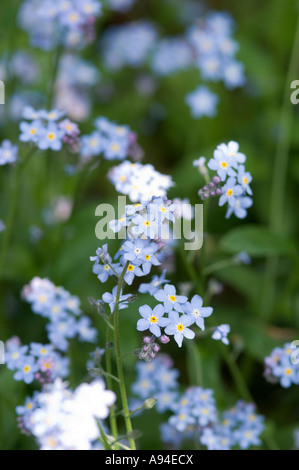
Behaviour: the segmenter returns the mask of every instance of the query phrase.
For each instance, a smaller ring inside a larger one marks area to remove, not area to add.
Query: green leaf
[[[234,229],[228,232],[220,241],[220,246],[225,252],[234,253],[245,252],[252,256],[260,257],[278,255],[289,255],[294,253],[295,247],[292,241],[288,238],[281,234],[275,233],[266,228],[257,226],[242,226]]]

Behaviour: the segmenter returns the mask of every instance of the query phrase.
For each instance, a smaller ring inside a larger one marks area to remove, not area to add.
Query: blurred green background
[[[144,162],[152,163],[158,171],[172,175],[175,185],[168,196],[189,198],[192,204],[200,202],[196,192],[204,183],[192,165],[193,160],[202,155],[209,159],[218,143],[236,140],[247,157],[246,165],[253,176],[254,204],[244,222],[234,218],[225,220],[225,211],[213,200],[210,205],[205,230],[210,236],[205,247],[205,264],[210,264],[244,250],[252,256],[251,266],[232,266],[213,273],[213,278],[224,283],[222,295],[213,298],[214,320],[218,323],[230,323],[233,355],[261,412],[266,416],[268,425],[266,433],[274,437],[279,449],[293,448],[293,430],[299,426],[298,386],[285,391],[278,385],[268,384],[263,377],[263,360],[274,347],[299,338],[299,261],[298,257],[299,107],[290,104],[290,82],[299,78],[299,50],[293,55],[295,59],[290,72],[289,66],[293,47],[299,3],[291,0],[253,0],[245,2],[209,0],[205,4],[208,9],[229,11],[237,24],[235,36],[240,45],[238,59],[244,63],[247,80],[246,87],[231,91],[216,83],[209,86],[220,98],[217,118],[194,120],[184,102],[184,96],[198,85],[198,71],[186,71],[159,80],[156,93],[146,98],[136,92],[135,81],[140,72],[128,69],[112,75],[102,69],[97,43],[80,53],[102,70],[100,84],[94,88],[92,116],[80,125],[83,134],[91,132],[93,118],[103,115],[121,124],[127,124],[139,134],[139,141],[145,152]],[[75,162],[75,156],[46,153],[36,153],[25,169],[14,231],[1,285],[0,339],[5,340],[17,334],[25,345],[32,341],[46,342],[44,319],[34,315],[20,297],[21,288],[34,276],[47,277],[81,298],[84,311],[92,317],[100,332],[100,346],[104,345],[105,325],[88,303],[87,297],[98,298],[114,284],[101,285],[92,273],[89,258],[101,243],[95,236],[95,207],[102,202],[115,203],[117,194],[106,175],[112,164],[104,161],[83,179],[78,175],[66,177],[63,170],[66,163]],[[29,438],[21,435],[16,427],[15,408],[35,389],[13,380],[13,373],[0,366],[0,449],[28,449],[36,446]],[[15,20],[20,1],[11,0],[0,4],[0,58],[20,49],[28,49],[42,67],[42,75],[37,93],[46,98],[49,74],[52,67],[53,53],[30,48],[27,36],[17,28]],[[202,365],[203,386],[213,388],[220,409],[230,407],[241,396],[235,386],[220,347],[208,338],[197,343]],[[157,23],[165,35],[181,33],[182,29],[171,3],[157,0],[140,1],[127,15],[107,14],[99,24],[98,35],[110,25],[145,17]],[[44,225],[40,214],[56,195],[72,195],[75,190],[77,195],[76,208],[70,220],[63,224]],[[130,314],[121,319],[124,355],[139,347],[140,338],[136,325],[139,304],[154,302],[145,295],[130,306]],[[140,448],[159,449],[161,445],[157,431],[159,423],[166,420],[153,410],[134,420],[134,428],[145,430]],[[85,376],[85,363],[91,347],[73,342],[71,350],[72,363],[71,386],[77,385]],[[182,387],[193,382],[192,362],[185,348],[180,351],[173,345],[163,349],[175,359],[175,366],[180,369]],[[10,202],[13,182],[13,168],[1,166],[0,175],[2,195],[0,201],[0,218],[5,220]],[[189,281],[188,267],[177,252],[175,271],[166,277],[176,284]],[[7,118],[1,122],[0,137],[18,143],[18,123]],[[128,388],[134,379],[135,356],[130,355],[125,363]],[[6,108],[14,93],[23,87],[14,80],[6,83]],[[29,226],[37,226],[43,230],[43,237],[35,244],[30,239]],[[109,100],[101,99],[101,87],[113,81],[114,91]],[[192,253],[188,258],[199,277],[200,253]],[[20,155],[26,154],[26,146],[21,144]],[[117,249],[117,241],[112,243],[112,252]]]

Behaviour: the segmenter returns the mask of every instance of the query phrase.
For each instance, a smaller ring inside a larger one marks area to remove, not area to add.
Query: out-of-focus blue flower
[[[26,356],[24,357],[23,357],[21,362],[17,364],[17,370],[14,375],[14,379],[17,381],[21,381],[22,380],[27,384],[29,384],[33,382],[35,375],[39,368],[33,356]]]
[[[236,204],[237,199],[242,193],[242,187],[236,183],[236,178],[232,177],[229,177],[226,183],[222,188],[222,194],[220,197],[219,202],[219,206],[223,206],[227,201],[229,205],[229,206],[234,208]]]
[[[213,331],[212,338],[215,340],[220,340],[226,345],[230,344],[229,343],[227,336],[230,331],[230,327],[228,324],[224,324],[216,327],[214,333]]]
[[[237,217],[241,219],[245,218],[247,214],[247,209],[252,206],[253,202],[253,200],[249,197],[245,196],[241,196],[241,197],[236,198],[235,204],[233,207],[229,206],[226,214],[226,218],[228,218],[234,213],[236,217]]]
[[[217,106],[219,99],[217,95],[209,90],[207,86],[199,86],[198,88],[186,95],[185,101],[190,108],[192,116],[195,118],[200,118],[204,116],[213,117],[217,114]]]
[[[16,162],[18,157],[18,148],[17,146],[12,144],[9,140],[5,140],[1,142],[0,151],[0,166],[8,164],[11,164]]]
[[[153,277],[150,283],[143,283],[139,285],[138,291],[141,293],[148,293],[152,296],[159,290],[162,285],[169,282],[169,281],[165,279],[166,274],[166,270],[164,270],[161,276],[156,276],[158,275],[153,276]]]

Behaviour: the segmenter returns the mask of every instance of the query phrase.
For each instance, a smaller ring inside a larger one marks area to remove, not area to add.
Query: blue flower
[[[144,276],[144,272],[140,269],[140,267],[131,263],[130,263],[127,268],[124,278],[124,281],[129,285],[131,285],[132,284],[135,277],[136,276],[140,277],[143,276]]]
[[[214,333],[213,331],[212,338],[215,340],[221,340],[224,344],[228,345],[229,343],[227,336],[230,331],[230,326],[227,324],[223,324],[221,325],[216,327]]]
[[[5,355],[5,359],[7,368],[11,370],[15,370],[19,365],[19,364],[23,364],[23,361],[28,350],[28,346],[21,346],[17,344],[14,344],[8,347]]]
[[[191,109],[191,113],[194,118],[200,118],[204,116],[213,117],[217,114],[217,106],[219,99],[217,95],[209,90],[207,86],[200,86],[186,96],[185,101]]]
[[[158,275],[153,276],[153,277],[150,283],[143,283],[139,285],[138,291],[141,293],[148,293],[152,296],[155,294],[164,283],[168,283],[169,281],[165,279],[166,274],[166,270],[164,270],[161,276],[156,276]]]
[[[183,411],[177,415],[171,416],[169,420],[169,424],[173,426],[177,431],[183,432],[190,426],[196,425],[195,424],[195,418],[192,416],[190,414],[187,410]]]
[[[191,318],[192,322],[191,324],[196,323],[197,326],[203,330],[205,329],[204,323],[204,319],[205,317],[209,317],[212,313],[213,312],[213,308],[209,307],[202,307],[203,303],[202,299],[199,295],[195,295],[191,300],[191,302],[187,302],[184,306],[184,312]]]
[[[80,153],[82,157],[87,157],[98,156],[103,151],[104,145],[104,141],[101,135],[96,131],[93,132],[93,133],[89,135],[85,135],[81,137],[81,146]]]
[[[230,206],[234,208],[236,204],[237,198],[241,195],[243,191],[241,186],[237,184],[236,183],[236,178],[232,177],[230,177],[222,188],[222,194],[220,197],[219,202],[219,206],[223,206],[227,201],[229,205]]]
[[[44,129],[44,127],[41,121],[39,120],[35,120],[31,123],[29,123],[22,121],[20,125],[21,134],[19,138],[21,142],[32,142],[37,143],[39,140],[41,134]]]
[[[105,292],[102,297],[103,302],[108,303],[112,314],[114,312],[116,301],[117,290],[117,286],[115,286],[112,291],[112,294],[108,292]],[[132,295],[130,294],[122,295],[122,290],[121,293],[119,303],[119,310],[124,309],[128,307],[128,303],[125,301]]]
[[[96,341],[97,335],[97,331],[95,328],[91,327],[91,322],[90,318],[86,316],[82,316],[78,321],[76,327],[77,333],[79,336],[79,340],[92,343]]]
[[[5,140],[1,142],[0,151],[0,165],[11,164],[16,162],[17,161],[18,153],[18,147],[13,145],[9,140]]]
[[[280,357],[280,363],[273,368],[272,372],[274,376],[279,378],[280,383],[283,388],[289,388],[293,384],[299,384],[299,371],[298,366],[291,363],[290,358],[288,355]]]
[[[27,356],[23,358],[23,360],[17,365],[17,370],[14,375],[14,379],[18,381],[24,380],[23,381],[27,384],[29,384],[33,382],[35,375],[35,374],[39,369],[39,368],[35,361],[35,358],[31,356]]]
[[[244,165],[240,165],[238,169],[238,181],[239,183],[242,187],[244,191],[245,192],[251,196],[253,194],[251,189],[250,186],[249,186],[252,180],[252,177],[250,172],[246,172],[245,167]]]
[[[241,219],[245,218],[247,214],[247,209],[252,206],[253,202],[251,198],[246,196],[242,196],[236,198],[234,206],[229,206],[226,214],[226,218],[228,218],[234,213],[236,217],[240,218]]]
[[[172,285],[165,285],[163,289],[158,290],[154,295],[155,299],[159,301],[164,303],[164,307],[166,311],[166,312],[170,312],[173,308],[174,309],[181,313],[184,311],[183,306],[187,301],[188,300],[186,296],[180,296],[176,295],[176,290],[174,286]]]
[[[138,320],[137,325],[137,331],[144,331],[148,329],[151,333],[157,337],[161,337],[161,331],[160,326],[165,327],[169,320],[162,316],[164,315],[165,311],[162,305],[158,305],[152,310],[148,305],[144,305],[139,308],[139,312],[143,319]]]
[[[64,131],[60,129],[59,128],[54,122],[50,122],[46,128],[41,130],[40,133],[38,141],[38,145],[39,149],[44,150],[51,149],[55,151],[57,151],[61,150],[62,146],[62,139],[64,136]]]
[[[38,358],[46,357],[47,356],[53,352],[53,345],[47,344],[49,345],[43,345],[39,343],[31,343],[30,346],[30,353],[34,356]]]
[[[189,315],[185,315],[179,316],[178,312],[174,311],[169,312],[168,324],[165,329],[165,333],[168,335],[174,335],[174,339],[180,348],[182,345],[183,338],[192,339],[195,337],[195,333],[191,329],[187,328],[192,324],[192,320]]]
[[[221,181],[225,180],[227,176],[236,176],[236,173],[234,169],[233,170],[234,161],[233,157],[225,155],[222,150],[216,149],[214,152],[214,158],[210,159],[207,165],[211,170],[217,171],[218,176],[220,177]]]

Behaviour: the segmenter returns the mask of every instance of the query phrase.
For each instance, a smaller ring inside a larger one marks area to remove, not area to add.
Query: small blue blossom
[[[219,206],[223,206],[227,201],[230,207],[235,207],[237,199],[236,198],[240,196],[242,193],[242,188],[240,185],[236,184],[236,178],[232,177],[230,177],[222,188],[222,194],[220,197],[219,202]]]
[[[214,117],[217,112],[217,106],[219,99],[217,95],[209,90],[206,86],[200,86],[186,96],[185,101],[189,107],[191,111],[191,113],[194,118],[200,118],[204,116],[210,117]]]
[[[236,198],[234,206],[229,206],[226,214],[226,218],[228,218],[234,213],[237,218],[242,219],[246,217],[247,213],[247,209],[252,206],[253,202],[251,198],[246,196],[242,196]]]
[[[181,347],[184,337],[188,339],[192,339],[195,337],[195,333],[191,329],[187,328],[192,324],[192,320],[189,315],[183,315],[180,317],[178,312],[174,311],[169,312],[168,324],[165,329],[165,333],[168,335],[174,335],[174,338],[179,347]]]
[[[190,302],[186,302],[186,304],[184,304],[184,312],[192,319],[192,323],[190,324],[196,323],[196,325],[202,330],[206,329],[205,328],[204,323],[204,318],[208,317],[212,314],[213,310],[213,308],[209,307],[203,307],[203,302],[202,298],[198,295],[195,295],[191,300]]]
[[[29,384],[33,382],[35,375],[39,368],[36,362],[35,363],[35,358],[31,356],[25,356],[22,360],[17,366],[17,370],[14,375],[14,379],[17,381],[22,381],[22,380],[27,384]]]
[[[180,296],[176,295],[176,290],[174,286],[172,285],[165,285],[163,289],[158,290],[154,295],[155,299],[159,301],[164,303],[164,307],[166,312],[171,312],[172,308],[179,312],[183,313],[184,309],[183,307],[184,305],[187,301],[188,300],[186,296]]]
[[[16,162],[18,157],[18,147],[14,145],[8,140],[4,140],[1,144],[0,149],[0,166],[8,164],[11,164]]]
[[[230,344],[229,343],[227,336],[230,331],[230,326],[227,324],[223,324],[221,325],[216,327],[214,333],[213,331],[212,338],[215,340],[220,340],[226,345]]]
[[[152,296],[159,290],[162,285],[169,282],[169,281],[165,279],[166,274],[166,270],[164,270],[161,276],[156,276],[158,275],[153,276],[153,277],[150,283],[143,283],[139,285],[138,291],[141,293],[148,293]]]
[[[139,312],[143,319],[138,320],[137,325],[137,331],[144,331],[148,329],[151,333],[157,337],[161,337],[161,331],[160,326],[163,327],[168,324],[168,320],[164,316],[165,311],[162,305],[158,305],[152,310],[148,305],[144,305],[139,308]]]
[[[210,159],[207,165],[211,170],[217,171],[218,176],[220,177],[221,181],[225,181],[226,177],[229,176],[236,176],[236,173],[234,169],[233,170],[234,161],[233,157],[225,155],[221,150],[217,149],[214,152],[214,158]]]
[[[114,311],[116,303],[117,287],[116,285],[112,290],[112,294],[108,292],[105,292],[102,297],[103,302],[108,303],[112,314]],[[130,294],[122,295],[122,291],[121,290],[120,298],[118,306],[119,306],[119,310],[124,309],[128,307],[127,299],[132,295]]]

